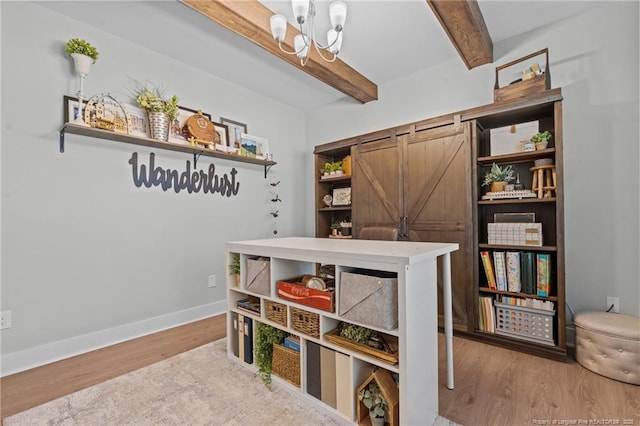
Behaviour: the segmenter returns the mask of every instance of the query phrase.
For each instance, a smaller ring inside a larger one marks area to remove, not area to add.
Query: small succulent
[[[82,54],[91,57],[95,63],[99,55],[98,50],[88,42],[83,39],[77,38],[72,38],[66,43],[65,51],[69,57],[74,53]]]
[[[493,163],[491,169],[485,176],[483,181],[482,186],[487,186],[494,182],[507,182],[513,180],[515,177],[515,172],[512,165],[508,165],[502,168],[495,163]]]
[[[368,408],[371,414],[375,417],[384,417],[388,406],[388,404],[376,382],[373,381],[368,384],[368,386],[360,391],[358,395],[359,400],[362,401],[366,408]]]
[[[536,134],[531,137],[531,141],[536,143],[540,142],[544,142],[548,141],[552,138],[552,134],[548,131],[543,131],[545,132],[540,132]]]

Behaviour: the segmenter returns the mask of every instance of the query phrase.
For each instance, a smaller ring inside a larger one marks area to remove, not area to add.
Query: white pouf
[[[574,319],[576,327],[576,360],[584,367],[598,374],[623,382],[640,385],[640,319],[633,317],[614,313],[598,312],[584,312],[576,315]]]

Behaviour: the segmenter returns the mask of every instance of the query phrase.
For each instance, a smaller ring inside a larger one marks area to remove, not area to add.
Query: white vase
[[[91,66],[94,62],[93,58],[89,56],[82,54],[76,53],[72,53],[71,56],[73,58],[76,72],[80,75],[86,76],[90,73]]]

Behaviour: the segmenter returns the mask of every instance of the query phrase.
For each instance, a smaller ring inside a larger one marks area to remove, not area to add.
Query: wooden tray
[[[330,342],[344,347],[353,350],[367,354],[380,359],[393,365],[397,364],[399,359],[398,356],[398,339],[392,336],[384,335],[385,342],[388,343],[391,348],[391,352],[376,349],[366,345],[358,343],[340,336],[338,328],[336,328],[324,334],[324,337]]]

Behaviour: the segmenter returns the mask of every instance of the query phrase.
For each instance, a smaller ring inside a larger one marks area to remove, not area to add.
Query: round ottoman
[[[574,319],[576,327],[576,360],[584,367],[598,374],[623,382],[640,385],[640,319],[621,314],[601,312],[584,312],[576,315]]]

